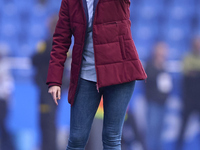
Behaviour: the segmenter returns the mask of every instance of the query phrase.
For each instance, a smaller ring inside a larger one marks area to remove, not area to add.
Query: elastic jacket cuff
[[[61,84],[57,83],[48,83],[48,88],[50,88],[52,86],[60,86],[61,88]]]

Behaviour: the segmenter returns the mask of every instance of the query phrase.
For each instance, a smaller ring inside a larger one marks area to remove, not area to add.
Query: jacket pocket
[[[126,54],[125,50],[124,37],[123,36],[119,36],[119,42],[122,56],[123,60],[126,59]]]
[[[103,23],[103,25],[107,26],[108,25],[116,25],[117,27],[117,22],[116,21],[112,22],[114,21],[110,22]]]

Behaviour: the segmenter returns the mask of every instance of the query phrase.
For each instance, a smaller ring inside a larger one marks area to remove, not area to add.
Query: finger
[[[58,104],[56,94],[58,92],[54,91],[52,96],[53,96],[54,101],[56,104],[57,106]]]
[[[61,90],[59,88],[58,93],[58,98],[60,101],[61,97]]]
[[[54,101],[57,106],[58,104],[57,99],[54,100]]]
[[[51,89],[49,89],[48,93],[51,94],[51,95],[53,99],[53,90]]]
[[[49,89],[48,92],[49,93],[51,94],[51,89]]]

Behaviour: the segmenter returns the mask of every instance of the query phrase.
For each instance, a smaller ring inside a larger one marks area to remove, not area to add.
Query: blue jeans
[[[68,143],[67,150],[84,150],[88,139],[92,123],[99,104],[103,94],[104,113],[103,128],[102,136],[103,148],[105,150],[121,150],[121,138],[122,128],[127,108],[129,102],[133,93],[134,88],[135,84],[135,81],[130,82],[121,84],[104,87],[99,89],[99,92],[97,91],[96,86],[96,82],[93,82],[82,79],[80,79],[79,89],[73,106],[71,108],[70,131],[69,139]]]

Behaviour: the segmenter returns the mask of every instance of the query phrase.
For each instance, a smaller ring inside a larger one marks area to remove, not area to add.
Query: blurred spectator
[[[146,72],[148,76],[145,86],[146,94],[146,98],[148,102],[147,109],[147,144],[148,150],[161,150],[161,136],[165,111],[165,103],[170,92],[172,88],[172,81],[171,77],[165,70],[165,65],[167,54],[168,46],[163,42],[158,42],[155,46],[153,51],[153,55],[152,59],[148,62],[147,63],[146,68]]]
[[[145,141],[144,133],[140,131],[141,129],[140,130],[136,122],[136,119],[132,111],[129,109],[127,112],[127,117],[124,123],[122,138],[122,150],[132,150],[133,144],[134,146],[136,142],[140,142],[139,143],[141,146],[143,150],[147,150],[146,144]]]
[[[12,93],[14,85],[12,76],[11,75],[9,71],[9,67],[6,61],[5,60],[6,51],[4,48],[3,50],[0,44],[0,150],[14,150],[14,145],[12,139],[12,138],[6,127],[6,119],[8,112],[8,102]]]
[[[49,1],[47,0],[38,0],[40,4],[44,5],[45,4]]]
[[[35,79],[36,85],[37,83],[39,90],[40,88],[40,122],[41,134],[42,138],[41,150],[56,150],[57,148],[56,139],[56,135],[57,133],[55,121],[56,121],[56,112],[57,108],[56,105],[53,100],[51,95],[46,91],[48,91],[48,87],[46,85],[46,80],[49,62],[50,58],[50,54],[52,46],[52,36],[54,32],[58,17],[56,16],[51,16],[51,18],[49,21],[49,29],[50,33],[49,38],[45,41],[38,42],[37,53],[32,56],[32,63],[36,69]],[[69,82],[67,76],[63,78],[63,82],[62,89],[65,89]]]
[[[183,141],[184,137],[184,134],[188,120],[191,114],[196,111],[197,112],[198,112],[200,116],[200,35],[199,37],[195,37],[192,42],[193,42],[192,48],[190,53],[186,56],[183,62],[183,87],[183,104],[182,121],[182,125],[180,131],[180,133],[178,139],[177,150],[182,150]]]

